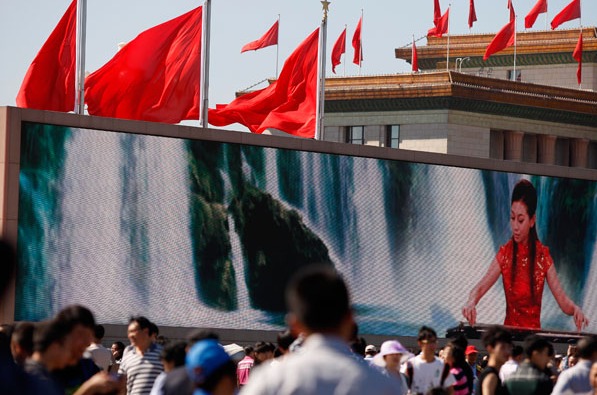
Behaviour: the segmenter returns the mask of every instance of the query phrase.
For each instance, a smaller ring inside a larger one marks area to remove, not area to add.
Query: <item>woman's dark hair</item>
[[[185,364],[187,342],[177,342],[175,343],[166,345],[162,351],[160,355],[161,359],[169,362],[173,362],[175,367],[184,366]]]
[[[530,219],[535,215],[537,206],[537,194],[536,190],[530,181],[523,179],[516,184],[512,193],[511,204],[519,201],[525,204],[527,208],[527,213]],[[528,239],[529,255],[529,266],[528,266],[530,281],[531,297],[534,301],[536,300],[535,289],[535,280],[533,274],[535,272],[536,258],[536,241],[538,241],[538,237],[535,224],[530,230]],[[512,261],[511,282],[512,286],[517,276],[517,264],[516,260],[517,256],[517,250],[518,246],[513,238],[513,254]]]
[[[452,350],[453,363],[451,367],[461,368],[467,379],[467,385],[469,389],[469,393],[472,393],[474,380],[474,375],[471,367],[466,360],[465,354],[466,344],[463,348],[460,339],[453,339],[446,344],[446,347],[450,347]]]

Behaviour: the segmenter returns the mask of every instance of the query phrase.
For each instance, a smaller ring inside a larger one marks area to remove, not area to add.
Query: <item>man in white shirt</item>
[[[278,364],[259,367],[252,372],[248,384],[242,390],[241,395],[268,394],[275,395],[326,394],[344,395],[353,394],[399,394],[400,384],[395,380],[372,368],[368,363],[351,352],[348,343],[352,333],[354,323],[347,288],[339,274],[329,266],[317,266],[304,271],[294,278],[287,289],[288,323],[294,333],[305,333],[306,338],[300,351],[291,354]]]
[[[101,325],[96,325],[94,329],[94,336],[91,344],[86,348],[86,353],[94,362],[101,370],[107,371],[110,365],[112,354],[110,350],[105,347],[100,343],[103,338],[105,333],[105,328]]]
[[[570,395],[574,394],[589,395],[593,395],[593,389],[590,382],[589,377],[590,370],[592,366],[597,360],[597,336],[589,336],[581,339],[578,343],[577,354],[579,357],[579,362],[575,365],[563,371],[559,376],[553,391],[551,395]]]
[[[517,370],[520,364],[524,358],[523,350],[522,346],[514,346],[511,355],[509,359],[500,369],[499,376],[502,382],[502,383],[511,375]]]
[[[437,334],[432,328],[424,326],[419,330],[418,339],[418,344],[421,350],[421,353],[407,362],[404,371],[408,380],[412,394],[426,394],[429,390],[439,387],[446,389],[449,394],[453,393],[453,386],[456,380],[453,375],[449,372],[450,368],[442,360],[435,356],[435,352],[437,347]]]

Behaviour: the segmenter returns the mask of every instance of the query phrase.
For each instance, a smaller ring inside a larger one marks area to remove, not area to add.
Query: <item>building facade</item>
[[[509,160],[565,166],[597,168],[597,77],[597,37],[595,28],[584,28],[583,33],[583,84],[579,87],[576,78],[578,65],[571,55],[578,41],[579,30],[518,33],[515,68],[514,48],[509,48],[483,62],[483,54],[493,35],[450,36],[450,58],[447,64],[447,38],[428,37],[428,45],[418,48],[418,62],[423,72],[388,76],[327,78],[324,140],[466,156]],[[410,62],[411,46],[396,50],[396,57]]]

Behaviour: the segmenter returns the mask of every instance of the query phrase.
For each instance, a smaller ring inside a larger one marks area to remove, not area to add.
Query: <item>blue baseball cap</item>
[[[207,339],[196,342],[186,355],[186,368],[190,378],[195,383],[200,384],[204,383],[207,378],[219,368],[231,360],[229,356],[221,345],[216,341],[212,339]]]

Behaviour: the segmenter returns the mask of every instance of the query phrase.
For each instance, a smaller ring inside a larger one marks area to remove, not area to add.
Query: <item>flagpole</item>
[[[513,75],[512,80],[515,81],[517,80],[516,73],[516,66],[517,46],[517,17],[515,14],[514,23],[514,48],[513,71]]]
[[[344,77],[346,77],[346,70],[347,56],[346,49],[344,53],[343,71]],[[347,24],[345,24],[345,32],[347,32]],[[345,41],[344,45],[346,46],[346,39],[345,37]]]
[[[580,31],[581,39],[582,41],[582,0],[579,0],[579,7],[581,11],[580,13],[579,22]],[[579,67],[580,67],[581,78],[579,84],[579,90],[583,89],[582,88],[582,45],[581,47],[581,54]]]
[[[451,4],[450,2],[448,9],[448,24],[447,43],[447,57],[446,70],[449,71],[449,59],[450,39],[450,18]]]
[[[210,46],[210,25],[211,13],[210,0],[205,0],[204,3],[202,13],[202,38],[201,61],[201,76],[200,97],[199,104],[200,108],[199,115],[200,126],[204,128],[208,128],[208,104],[209,82],[209,68]]]
[[[330,2],[326,0],[322,0],[321,3],[323,7],[323,16],[320,29],[319,36],[318,61],[318,73],[317,94],[316,103],[317,101],[316,117],[315,140],[321,140],[324,127],[324,122],[325,88],[326,48],[327,22],[328,10]]]
[[[276,79],[278,78],[279,54],[279,36],[280,18],[280,14],[278,14],[278,37],[276,47],[276,75],[275,73]]]
[[[362,63],[363,58],[362,53],[363,55],[362,49],[362,45],[363,39],[362,41],[363,23],[364,10],[362,7],[361,12],[361,28],[359,40],[360,40],[359,51],[359,76],[361,75]]]
[[[86,31],[86,18],[87,0],[77,0],[77,15],[76,38],[76,60],[75,83],[75,95],[74,112],[77,114],[84,115],[84,91],[85,69],[85,53]]]

